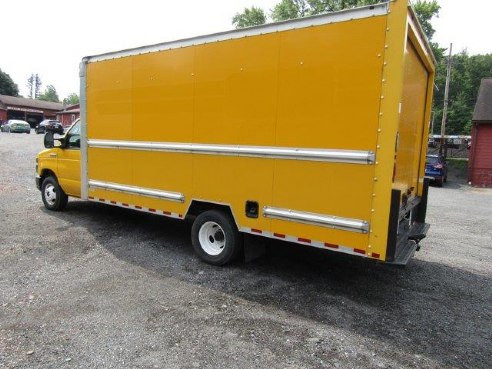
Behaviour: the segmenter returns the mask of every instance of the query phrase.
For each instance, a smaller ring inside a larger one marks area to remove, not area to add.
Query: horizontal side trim
[[[337,217],[336,216],[324,215],[314,213],[297,211],[293,210],[265,206],[263,209],[263,214],[265,217],[314,225],[343,230],[363,233],[367,233],[369,229],[369,223],[366,221],[354,219]]]
[[[181,214],[163,210],[158,210],[147,208],[137,205],[108,200],[101,198],[96,198],[88,195],[88,201],[103,203],[124,208],[152,214],[162,215],[163,216],[176,219],[184,219],[183,215]]]
[[[132,194],[137,194],[149,197],[164,199],[172,201],[180,202],[184,202],[185,198],[183,194],[175,192],[165,191],[140,187],[135,186],[123,185],[109,182],[105,182],[96,180],[89,180],[89,188],[96,188]]]
[[[360,164],[373,164],[375,159],[375,154],[371,151],[345,150],[325,149],[293,148],[282,147],[260,146],[226,145],[205,144],[162,142],[130,141],[90,139],[88,142],[89,147],[98,148],[108,148],[153,151],[178,152],[200,154],[257,157],[276,158],[297,160],[320,161],[349,163]]]
[[[262,231],[262,236],[265,237],[294,243],[310,247],[314,247],[331,251],[344,253],[361,257],[372,258],[379,259],[379,254],[367,252],[361,253],[354,250],[360,250],[354,248],[342,245],[336,245],[321,241],[315,240],[309,240],[309,243],[304,242],[305,239],[301,237],[290,235],[281,235],[274,233],[267,231]],[[238,231],[256,235],[251,228],[245,227],[241,227]]]
[[[376,16],[386,15],[388,11],[388,3],[384,3],[378,4],[335,12],[331,12],[319,15],[263,25],[241,29],[217,33],[179,40],[140,47],[113,52],[106,53],[85,58],[89,63],[130,56],[197,45],[236,39],[253,36],[315,26],[320,25],[340,22]]]

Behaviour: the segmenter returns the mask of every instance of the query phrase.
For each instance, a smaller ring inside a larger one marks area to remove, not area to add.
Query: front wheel
[[[217,265],[223,265],[232,261],[238,257],[242,247],[242,238],[238,231],[234,222],[231,217],[223,212],[214,210],[201,213],[194,221],[191,232],[193,246],[195,251],[202,260],[210,264]]]
[[[61,188],[58,183],[55,177],[51,176],[47,176],[43,181],[41,190],[43,203],[48,210],[57,211],[63,210],[66,206],[68,201],[68,197]]]

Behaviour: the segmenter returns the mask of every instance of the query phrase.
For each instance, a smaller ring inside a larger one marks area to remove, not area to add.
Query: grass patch
[[[448,164],[448,167],[451,167],[458,170],[466,170],[468,166],[468,159],[464,158],[449,158],[449,156],[446,160]]]

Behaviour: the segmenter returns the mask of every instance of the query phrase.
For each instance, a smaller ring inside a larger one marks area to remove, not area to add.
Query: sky
[[[33,73],[38,73],[43,84],[41,90],[48,85],[54,85],[61,100],[79,89],[78,69],[81,58],[85,56],[174,40],[233,29],[230,21],[235,14],[252,5],[258,6],[269,12],[279,0],[187,0],[175,1],[129,0],[125,1],[107,0],[86,0],[82,1],[64,0],[6,0],[1,3],[2,19],[0,23],[0,69],[9,74],[19,87],[21,95],[27,96],[27,78]],[[492,38],[487,35],[488,23],[492,9],[492,0],[439,0],[441,7],[440,16],[432,22],[436,31],[434,38],[443,48],[453,41],[453,53],[466,49],[471,54],[492,53]]]

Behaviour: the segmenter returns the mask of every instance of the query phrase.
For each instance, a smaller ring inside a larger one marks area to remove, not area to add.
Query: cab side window
[[[78,121],[70,130],[67,134],[67,148],[75,149],[79,149],[80,147],[80,124]]]

